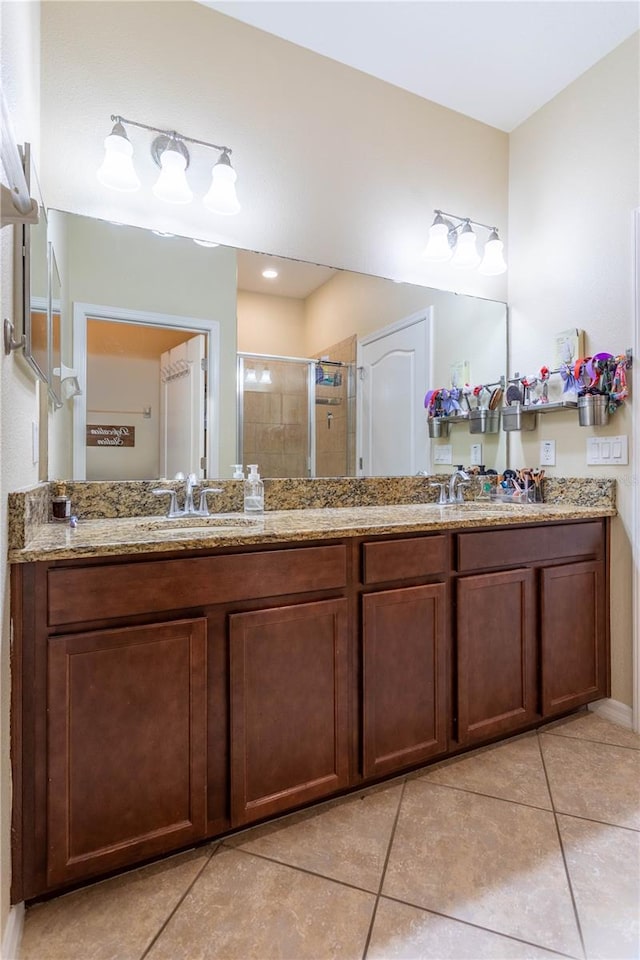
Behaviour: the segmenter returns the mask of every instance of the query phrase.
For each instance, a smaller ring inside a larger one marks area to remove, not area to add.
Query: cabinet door
[[[336,791],[348,785],[347,600],[329,600],[232,615],[230,619],[231,711],[231,810],[233,826],[260,819]]]
[[[544,569],[542,573],[541,633],[542,641],[542,709],[545,716],[553,715],[607,695],[608,691],[606,601],[604,563],[595,561],[570,564]]]
[[[48,664],[49,741],[48,746],[48,881],[51,885],[99,873],[176,848],[203,837],[205,828],[206,710],[206,632],[204,619],[173,622],[64,636],[49,639]]]
[[[372,593],[363,597],[363,772],[365,777],[383,775],[420,762],[447,749],[446,721],[447,655],[446,650],[445,587],[442,583]]]
[[[534,570],[518,570],[465,577],[457,583],[458,703],[458,741],[464,743],[487,739],[520,728],[537,717],[537,676],[535,643],[536,631],[534,593]]]

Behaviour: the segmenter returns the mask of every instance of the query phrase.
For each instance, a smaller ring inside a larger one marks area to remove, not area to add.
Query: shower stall
[[[237,381],[238,397],[238,463],[258,463],[262,475],[269,477],[326,477],[355,475],[355,389],[354,364],[337,361],[246,353],[239,353]]]

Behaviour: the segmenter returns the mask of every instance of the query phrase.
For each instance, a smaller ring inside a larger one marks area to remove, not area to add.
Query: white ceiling
[[[285,297],[305,299],[315,290],[326,282],[337,271],[332,268],[295,260],[277,257],[245,250],[237,250],[237,285],[239,290]],[[275,268],[279,275],[273,279],[267,279],[262,276],[262,271],[266,268]]]
[[[507,132],[511,131],[640,27],[640,3],[613,0],[449,0],[258,0],[199,0],[215,10]]]

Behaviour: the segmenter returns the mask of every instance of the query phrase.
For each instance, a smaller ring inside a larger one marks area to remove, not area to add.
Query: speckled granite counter
[[[80,521],[74,530],[66,524],[42,523],[32,527],[32,535],[23,546],[9,550],[9,561],[16,562],[173,551],[187,551],[217,547],[415,532],[432,532],[436,530],[546,522],[614,516],[616,512],[612,499],[602,498],[599,504],[588,506],[572,504],[544,504],[525,506],[497,503],[469,502],[461,506],[439,506],[435,504],[399,504],[379,506],[332,507],[268,511],[258,520],[249,520],[241,514],[218,515],[207,522],[195,517],[170,521],[160,517],[112,518]]]

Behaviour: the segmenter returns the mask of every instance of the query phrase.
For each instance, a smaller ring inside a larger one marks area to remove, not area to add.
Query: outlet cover
[[[554,440],[544,440],[540,442],[540,466],[555,466],[556,462],[556,444]]]
[[[470,445],[470,465],[482,465],[482,443],[475,443]]]
[[[446,444],[444,445],[439,445],[434,447],[433,454],[433,460],[434,464],[452,464],[452,444]]]

